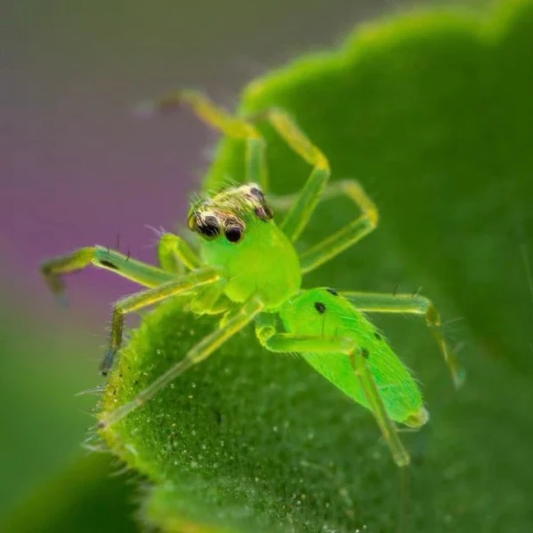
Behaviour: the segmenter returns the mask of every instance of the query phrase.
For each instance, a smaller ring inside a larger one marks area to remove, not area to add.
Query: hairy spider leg
[[[230,137],[247,140],[246,163],[246,181],[258,183],[267,192],[267,174],[265,154],[266,144],[257,128],[251,122],[266,119],[278,133],[297,154],[314,167],[296,200],[283,221],[281,227],[289,239],[294,242],[306,226],[314,210],[330,174],[328,159],[308,138],[299,128],[289,114],[280,109],[272,108],[245,118],[234,116],[216,106],[204,95],[194,91],[185,90],[172,92],[167,95],[142,105],[142,109],[152,113],[156,111],[163,112],[178,107],[182,104],[188,104],[203,121]]]
[[[268,191],[268,176],[265,157],[266,143],[257,128],[250,122],[243,118],[238,117],[217,106],[206,96],[199,92],[192,90],[176,90],[153,100],[141,104],[140,108],[141,114],[152,115],[156,113],[162,113],[174,110],[184,104],[189,106],[196,115],[204,122],[229,137],[245,140],[246,145],[245,178],[247,182],[259,184],[264,191]]]
[[[182,266],[189,270],[194,270],[200,267],[201,262],[197,254],[183,238],[177,235],[168,232],[164,232],[159,235],[157,247],[157,253],[158,261],[162,269],[166,271],[183,274],[179,267]]]
[[[80,248],[71,253],[52,258],[42,263],[41,270],[46,283],[56,298],[61,301],[63,299],[64,287],[63,275],[72,273],[82,270],[88,266],[92,265],[112,272],[128,279],[145,287],[155,287],[176,278],[172,273],[145,263],[141,262],[119,252],[97,245],[97,246]]]
[[[268,121],[290,148],[313,167],[311,173],[282,222],[281,228],[290,241],[294,242],[305,228],[313,213],[331,173],[328,160],[319,148],[315,146],[297,125],[287,112],[278,108],[270,108],[252,115],[253,120],[264,120]]]
[[[221,275],[217,269],[196,270],[189,274],[182,277],[176,277],[175,273],[132,259],[128,256],[101,246],[80,248],[69,254],[50,259],[42,264],[41,270],[47,284],[57,299],[63,301],[64,283],[61,276],[79,271],[91,265],[108,270],[150,289],[129,296],[118,301],[114,306],[111,323],[110,346],[103,359],[100,368],[102,374],[107,374],[113,364],[116,353],[120,347],[122,341],[123,327],[123,315],[167,298],[188,292],[193,292],[198,288],[219,280]],[[175,253],[169,241],[165,250],[161,250],[160,257],[167,253],[179,258],[183,256],[181,250]],[[203,297],[208,301],[217,300],[221,292],[219,288],[216,296]]]
[[[183,239],[170,233],[164,233],[159,237],[157,254],[161,268],[136,260],[127,255],[100,245],[80,248],[68,254],[55,257],[45,261],[41,265],[41,271],[47,285],[57,299],[62,299],[64,290],[64,283],[62,276],[80,271],[91,265],[107,270],[126,278],[145,287],[155,287],[175,278],[176,263],[180,261],[186,268],[193,269],[198,268],[200,261],[195,253]]]
[[[323,191],[320,201],[324,201],[341,196],[345,196],[357,206],[361,212],[354,220],[325,239],[303,252],[300,257],[302,273],[305,274],[315,269],[355,244],[364,237],[376,229],[379,222],[379,213],[377,207],[357,180],[351,179],[345,179],[326,184]],[[293,194],[270,198],[273,209],[288,210],[297,201],[297,195]]]
[[[465,377],[465,372],[454,356],[443,335],[440,315],[431,300],[421,295],[370,293],[351,291],[340,291],[339,294],[348,299],[354,307],[363,312],[376,313],[400,313],[422,315],[434,339],[439,347],[453,380],[454,385],[458,388],[463,384]]]
[[[255,318],[263,308],[263,304],[255,298],[251,298],[237,309],[223,325],[205,337],[201,341],[188,351],[184,358],[170,368],[147,387],[137,394],[133,400],[122,405],[108,414],[102,416],[99,421],[99,428],[104,429],[120,420],[136,408],[149,400],[156,394],[189,368],[202,361]]]
[[[116,302],[113,307],[111,322],[110,343],[109,348],[104,357],[100,367],[101,373],[105,376],[113,365],[115,357],[122,344],[124,315],[155,304],[171,297],[191,292],[204,285],[214,283],[221,279],[220,270],[212,268],[206,268],[194,271],[180,278],[172,280],[158,286],[134,294],[121,299]]]

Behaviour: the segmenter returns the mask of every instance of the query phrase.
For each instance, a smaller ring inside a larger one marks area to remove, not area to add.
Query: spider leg
[[[139,406],[145,403],[185,371],[208,357],[231,337],[254,319],[257,314],[261,312],[263,304],[255,298],[251,298],[240,307],[223,326],[215,330],[188,351],[184,358],[170,368],[137,395],[134,399],[119,407],[110,413],[106,414],[100,419],[99,428],[104,429],[117,422]]]
[[[344,195],[354,202],[361,212],[353,221],[323,240],[302,253],[301,257],[302,273],[308,273],[328,261],[356,243],[375,229],[378,225],[379,217],[377,208],[359,183],[351,178],[331,183],[325,192],[329,196],[335,196]]]
[[[168,232],[164,232],[159,235],[157,246],[157,254],[159,263],[162,269],[168,272],[179,273],[183,275],[182,266],[189,270],[194,270],[200,267],[201,262],[197,254],[183,238],[177,235]]]
[[[149,115],[171,111],[185,104],[204,122],[229,137],[243,139],[246,143],[246,168],[245,175],[246,181],[258,183],[265,192],[268,188],[268,180],[265,156],[266,144],[258,129],[250,122],[243,118],[230,114],[225,110],[216,106],[209,98],[199,92],[191,90],[176,90],[154,100],[141,104],[139,110],[141,115]]]
[[[106,375],[112,367],[117,353],[121,346],[123,333],[124,315],[152,305],[168,298],[193,291],[199,287],[216,282],[221,278],[220,273],[217,269],[207,268],[206,269],[194,271],[187,275],[180,278],[174,279],[163,284],[121,299],[113,306],[111,322],[110,342],[108,350],[105,355],[101,364],[100,369],[102,374]]]
[[[63,303],[64,297],[64,286],[63,275],[72,273],[82,270],[91,265],[110,271],[146,287],[155,287],[174,279],[174,275],[159,268],[133,259],[126,255],[102,246],[98,246],[80,248],[69,254],[58,256],[44,262],[41,266],[41,271],[47,285],[58,300]]]
[[[461,386],[464,381],[465,373],[458,362],[443,335],[440,315],[431,300],[417,294],[395,294],[370,293],[347,291],[341,291],[340,295],[346,298],[360,311],[372,313],[401,313],[422,315],[435,341],[439,347],[456,387]]]
[[[312,172],[291,207],[283,221],[281,227],[289,239],[294,242],[308,224],[330,175],[329,161],[319,148],[315,146],[286,111],[278,108],[271,108],[251,116],[254,121],[260,119],[268,121],[289,146],[295,152],[313,167]]]
[[[360,183],[353,179],[345,179],[326,184],[323,190],[320,201],[324,201],[342,196],[349,198],[358,208],[360,212],[353,221],[320,242],[303,252],[300,258],[303,274],[313,270],[355,244],[364,237],[370,233],[377,227],[379,220],[379,213],[374,203],[366,193]],[[297,195],[286,195],[269,199],[274,210],[288,210],[297,200]]]

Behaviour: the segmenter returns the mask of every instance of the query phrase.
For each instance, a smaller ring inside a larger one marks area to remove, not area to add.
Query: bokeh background
[[[136,121],[130,111],[137,102],[177,86],[191,86],[207,90],[217,101],[231,107],[237,102],[239,90],[246,81],[302,53],[334,45],[360,21],[424,2],[392,0],[296,0],[288,1],[198,0],[194,2],[163,1],[63,2],[58,0],[17,2],[4,0],[0,46],[2,56],[0,181],[0,517],[82,452],[80,445],[93,422],[89,412],[95,397],[74,397],[77,392],[100,384],[97,367],[105,337],[110,302],[132,288],[128,282],[91,270],[69,280],[69,309],[59,309],[40,281],[38,265],[43,258],[84,245],[99,244],[115,247],[119,238],[121,249],[147,261],[153,259],[153,234],[145,225],[172,228],[184,217],[189,192],[194,190],[209,160],[216,137],[187,113],[161,120]]]

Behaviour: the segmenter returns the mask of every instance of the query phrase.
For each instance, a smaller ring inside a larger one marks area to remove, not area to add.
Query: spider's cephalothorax
[[[432,303],[421,295],[369,293],[318,288],[301,290],[302,276],[338,255],[372,231],[378,223],[378,211],[359,183],[352,179],[328,183],[330,172],[327,158],[296,125],[286,112],[273,108],[256,116],[267,120],[292,149],[313,167],[311,174],[295,197],[278,198],[278,206],[289,206],[278,227],[263,193],[267,185],[265,158],[266,144],[253,122],[229,114],[215,106],[205,96],[189,91],[180,91],[155,102],[152,109],[167,110],[180,103],[187,103],[207,122],[229,136],[246,141],[246,184],[229,188],[194,204],[189,213],[188,227],[200,236],[198,247],[192,247],[178,235],[163,232],[158,243],[158,267],[148,265],[103,246],[86,247],[43,263],[42,270],[46,282],[56,295],[61,296],[63,287],[62,276],[91,264],[123,276],[148,288],[118,301],[113,308],[109,348],[101,365],[101,372],[107,375],[121,346],[124,315],[174,296],[189,296],[188,310],[199,314],[209,313],[222,316],[218,326],[133,399],[100,416],[100,428],[106,428],[145,402],[189,368],[205,359],[236,333],[253,322],[257,338],[263,347],[274,353],[300,353],[319,372],[348,396],[372,411],[397,464],[402,467],[409,463],[409,457],[399,438],[394,422],[418,428],[429,420],[417,382],[380,333],[364,316],[362,312],[411,313],[422,315],[441,350],[457,384],[460,378],[457,366],[442,334],[440,318]],[[324,197],[331,198],[340,195],[348,197],[359,208],[354,220],[298,255],[294,244],[310,220],[317,204]]]
[[[189,228],[201,236],[200,253],[202,260],[207,264],[220,267],[227,282],[224,292],[229,299],[235,302],[244,302],[253,294],[259,295],[267,310],[276,308],[299,289],[301,284],[301,272],[298,258],[292,244],[273,219],[273,211],[267,202],[259,185],[251,183],[240,186],[229,188],[193,206],[189,213],[188,222]]]

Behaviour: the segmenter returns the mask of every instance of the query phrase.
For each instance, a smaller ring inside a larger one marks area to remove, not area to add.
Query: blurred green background
[[[0,225],[0,421],[0,518],[31,494],[41,494],[40,486],[85,453],[80,445],[93,421],[89,412],[95,397],[74,397],[76,393],[101,383],[96,371],[104,342],[110,302],[132,288],[127,282],[89,271],[69,281],[70,309],[58,309],[38,278],[36,266],[43,257],[87,244],[115,245],[120,234],[120,246],[139,258],[151,259],[153,235],[144,225],[171,227],[184,216],[188,193],[194,189],[211,157],[205,150],[217,138],[187,114],[171,120],[136,123],[129,110],[138,101],[178,85],[205,88],[217,101],[229,106],[236,105],[239,88],[247,81],[302,53],[334,45],[360,21],[423,2],[294,1],[288,2],[199,1],[189,5],[168,1],[67,4],[59,1],[7,2],[1,39],[6,75],[2,85],[0,102],[2,114]],[[518,227],[511,235],[517,263],[523,266],[528,240]],[[126,503],[136,499],[134,488],[123,490],[116,488]],[[524,298],[528,298],[527,277],[524,281]],[[90,468],[76,475],[89,477]],[[532,205],[524,198],[525,211]]]

